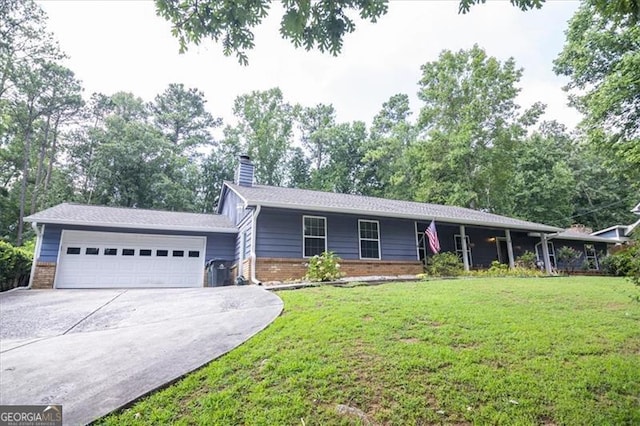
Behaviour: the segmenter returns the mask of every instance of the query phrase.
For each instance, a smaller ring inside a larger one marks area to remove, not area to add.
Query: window
[[[122,255],[125,256],[134,256],[135,254],[135,249],[123,249],[122,251]]]
[[[182,250],[173,250],[172,254],[174,258],[175,257],[184,257],[184,251]]]
[[[145,257],[151,256],[152,250],[148,249],[140,249],[139,251],[139,255]]]
[[[156,250],[156,256],[159,257],[167,257],[168,255],[168,250]]]
[[[313,216],[303,216],[303,257],[310,257],[321,254],[327,250],[326,231],[326,218]]]
[[[115,248],[105,248],[103,254],[106,256],[113,256],[117,255],[117,249]]]
[[[85,250],[85,254],[88,255],[98,255],[99,253],[99,249],[97,248],[86,248]]]
[[[66,254],[77,255],[79,255],[81,251],[80,247],[68,247],[66,251]]]
[[[597,255],[594,244],[584,244],[585,258],[585,265],[591,270],[598,270],[599,268]]]
[[[198,258],[200,256],[200,252],[198,251],[189,251],[188,253],[188,257],[193,258]]]
[[[380,249],[379,226],[379,222],[370,220],[358,220],[359,230],[360,254],[360,259],[380,259]]]
[[[550,263],[552,268],[557,268],[555,256],[555,251],[553,242],[547,242],[548,246],[549,255]],[[539,242],[535,245],[536,256],[537,260],[543,261],[544,263],[543,255],[542,244],[543,243]]]
[[[457,234],[458,235],[454,235],[455,247],[456,253],[462,262],[463,260],[463,256],[462,239],[461,235]],[[465,235],[466,244],[467,250],[467,257],[469,266],[473,266],[471,247],[469,235]]]

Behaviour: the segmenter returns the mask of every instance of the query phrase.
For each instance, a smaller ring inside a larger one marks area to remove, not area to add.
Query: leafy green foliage
[[[529,264],[529,261],[525,262],[521,261],[516,263],[515,268],[509,268],[509,266],[498,261],[493,261],[489,269],[474,271],[470,271],[465,274],[474,277],[514,277],[523,278],[542,277],[546,274],[534,267],[522,266],[524,264]]]
[[[348,425],[358,421],[337,414],[336,404],[346,404],[364,411],[372,424],[392,425],[475,424],[639,424],[640,414],[637,397],[640,393],[640,370],[638,364],[640,305],[632,302],[623,293],[630,285],[621,279],[597,277],[540,278],[536,279],[490,278],[404,283],[348,288],[325,286],[277,293],[284,300],[284,312],[268,327],[232,351],[167,388],[154,393],[129,408],[100,420],[97,424],[116,425],[172,424],[249,425]]]
[[[611,3],[598,0],[586,0],[569,23],[565,46],[555,62],[555,71],[571,79],[566,88],[571,93],[573,105],[585,115],[582,125],[590,144],[599,148],[599,154],[609,160],[607,164],[609,169],[629,178],[629,194],[637,194],[640,189],[640,28],[637,24],[639,1],[617,1]],[[610,9],[614,3],[619,7],[626,5],[635,10],[635,18],[630,15],[624,18],[613,16]]]
[[[344,275],[340,270],[340,263],[341,259],[334,253],[330,251],[326,251],[319,255],[315,255],[309,259],[306,279],[310,281],[333,281],[338,279]]]
[[[0,291],[4,291],[19,286],[25,286],[28,282],[32,260],[32,252],[25,249],[17,248],[6,242],[0,240]]]
[[[464,269],[462,261],[455,253],[449,252],[442,252],[434,255],[428,258],[426,270],[429,275],[434,276],[438,276],[453,277],[462,275]]]
[[[515,266],[518,267],[528,269],[537,269],[536,263],[537,259],[535,253],[529,251],[525,251],[522,255],[518,256],[515,260]]]
[[[569,274],[574,271],[576,267],[582,258],[582,253],[575,249],[571,247],[566,246],[562,246],[560,249],[556,250],[556,256],[560,264],[564,268],[565,273]]]
[[[208,38],[221,43],[226,57],[235,54],[240,64],[247,65],[248,59],[246,51],[254,47],[254,35],[252,29],[261,23],[268,14],[271,7],[271,0],[253,0],[240,2],[233,0],[156,0],[157,13],[173,24],[172,34],[179,39],[181,53],[186,51],[190,43],[197,45],[204,39]],[[288,39],[297,47],[304,47],[307,51],[316,48],[322,52],[328,52],[335,56],[341,51],[344,35],[355,31],[355,21],[349,16],[351,11],[358,11],[360,18],[374,22],[387,12],[387,0],[321,0],[312,2],[307,0],[285,0],[281,3],[284,11],[280,27],[280,33],[283,38]]]

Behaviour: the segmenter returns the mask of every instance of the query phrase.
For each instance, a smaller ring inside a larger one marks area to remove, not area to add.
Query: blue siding
[[[216,233],[205,233],[140,229],[105,228],[99,227],[77,226],[66,226],[46,224],[44,230],[40,256],[38,260],[45,262],[56,262],[61,238],[62,229],[72,230],[127,233],[166,235],[176,235],[203,236],[207,237],[206,247],[205,260],[216,258],[227,260],[233,260],[236,234]]]
[[[241,256],[241,250],[243,250],[243,258],[246,259],[250,256],[251,245],[252,231],[252,224],[253,215],[251,214],[246,216],[245,216],[244,220],[239,225],[239,232],[236,237],[234,244],[234,255],[235,253],[234,261],[239,261]],[[245,246],[242,248],[241,246],[243,233],[245,236]]]
[[[57,260],[58,253],[61,236],[62,228],[57,226],[58,225],[45,224],[42,239],[40,254],[37,260],[44,262],[56,262]]]
[[[221,209],[220,213],[230,219],[234,225],[237,225],[245,219],[247,214],[248,214],[253,210],[249,209],[244,209],[242,210],[237,207],[240,205],[245,205],[241,199],[236,193],[231,190],[227,188],[224,192],[221,202],[222,209]]]
[[[618,228],[615,228],[608,231],[598,234],[598,237],[609,238],[619,238]]]
[[[327,217],[327,248],[335,253],[343,259],[359,259],[359,248],[358,219],[378,220],[380,224],[380,234],[381,256],[382,260],[394,260],[413,261],[417,259],[414,220],[392,219],[352,215],[330,214],[320,214],[312,212],[271,209],[263,208],[258,218],[258,236],[256,244],[257,257],[302,258],[302,219],[304,215]]]

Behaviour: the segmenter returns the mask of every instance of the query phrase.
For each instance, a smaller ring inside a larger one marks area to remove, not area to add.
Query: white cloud
[[[562,48],[566,23],[578,6],[578,2],[548,2],[541,10],[522,12],[505,2],[492,2],[474,7],[468,15],[458,15],[456,1],[391,1],[388,14],[376,24],[358,21],[356,32],[347,36],[342,54],[338,57],[296,49],[287,41],[281,39],[278,31],[280,6],[275,2],[272,15],[256,30],[256,48],[249,52],[250,66],[239,66],[234,57],[223,57],[220,46],[207,42],[183,55],[178,54],[178,43],[170,34],[170,24],[155,15],[153,1],[61,1],[52,0],[40,3],[51,18],[49,26],[70,56],[69,65],[83,82],[88,94],[97,91],[108,94],[125,89],[149,101],[171,82],[182,82],[205,92],[210,111],[228,122],[233,120],[231,111],[235,97],[253,90],[262,90],[277,86],[282,89],[287,100],[304,104],[333,103],[341,120],[361,120],[369,122],[388,98],[397,93],[409,93],[415,114],[420,106],[416,96],[421,64],[435,60],[442,49],[460,50],[476,43],[501,60],[514,56],[518,65],[525,68],[520,99],[525,107],[538,100],[549,105],[547,119],[554,118],[572,127],[580,120],[578,113],[566,106],[566,97],[561,88],[565,82],[552,72],[552,61]]]

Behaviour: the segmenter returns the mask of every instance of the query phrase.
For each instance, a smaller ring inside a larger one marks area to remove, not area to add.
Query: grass
[[[595,277],[528,279],[493,278],[406,283],[351,288],[319,287],[279,293],[285,303],[285,311],[273,324],[242,346],[164,390],[155,393],[130,408],[100,421],[108,425],[146,424],[269,425],[359,424],[367,421],[337,413],[336,404],[343,404],[362,410],[374,424],[616,424],[640,424],[640,304],[628,297],[635,289],[623,279]]]

